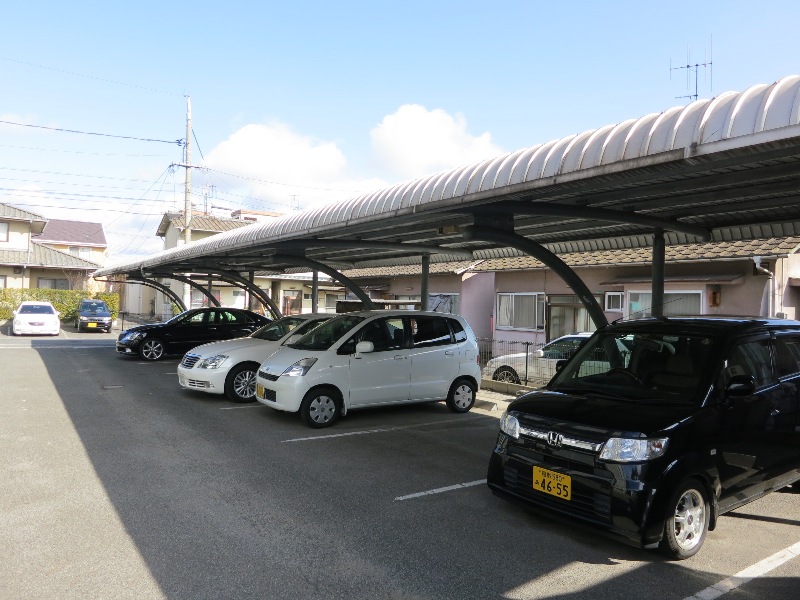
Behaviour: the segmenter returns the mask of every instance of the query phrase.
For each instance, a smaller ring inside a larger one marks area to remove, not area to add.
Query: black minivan
[[[623,540],[645,548],[661,548],[670,558],[683,559],[695,555],[720,515],[775,490],[800,481],[800,322],[760,318],[684,317],[616,322],[595,332],[561,368],[547,386],[512,401],[502,418],[499,436],[490,459],[487,482],[494,493],[548,513],[595,526]]]

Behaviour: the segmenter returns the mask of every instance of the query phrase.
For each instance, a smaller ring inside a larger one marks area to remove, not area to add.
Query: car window
[[[732,350],[728,358],[723,374],[723,385],[727,385],[730,378],[736,375],[748,375],[753,377],[757,387],[762,387],[774,381],[774,375],[770,353],[770,343],[769,339],[764,339],[741,343]]]
[[[207,311],[201,311],[191,315],[183,321],[183,325],[196,326],[202,326],[207,324],[209,320],[209,317],[213,317],[212,313]]]
[[[343,336],[364,320],[364,317],[355,315],[342,315],[326,322],[313,329],[299,340],[295,343],[288,345],[293,348],[307,350],[327,350],[335,343],[339,341]]]
[[[54,311],[53,307],[46,305],[23,305],[17,313],[24,314],[54,314]]]
[[[468,338],[467,333],[459,321],[455,319],[448,319],[448,323],[449,323],[456,343],[465,342]]]
[[[404,328],[402,318],[398,317],[396,318],[384,318],[376,319],[368,323],[362,328],[349,340],[343,345],[354,348],[357,343],[363,341],[373,342],[374,352],[379,352],[399,349],[403,347],[404,343]]]
[[[584,340],[583,338],[568,338],[563,340],[558,340],[544,346],[543,348],[544,358],[551,359],[565,359],[569,358],[573,355]]]
[[[783,336],[776,339],[776,365],[779,377],[785,377],[800,374],[800,337]]]
[[[247,323],[247,320],[242,313],[232,311],[224,310],[219,310],[221,311],[216,311],[218,316],[218,324],[240,324]]]
[[[310,321],[297,317],[285,317],[265,325],[254,332],[250,337],[270,341],[277,341],[293,330],[300,334],[302,325]]]
[[[422,316],[412,318],[413,344],[415,348],[452,344],[450,331],[446,319],[439,317],[427,317]]]

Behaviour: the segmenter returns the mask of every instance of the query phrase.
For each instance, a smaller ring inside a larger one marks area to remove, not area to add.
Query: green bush
[[[65,290],[30,288],[19,289],[15,288],[2,288],[0,292],[0,319],[11,319],[13,310],[23,301],[27,300],[50,301],[60,314],[60,319],[67,322],[72,321],[76,318],[80,301],[85,298],[91,298],[105,301],[111,310],[113,319],[117,318],[119,310],[119,293],[91,293],[84,290]]]

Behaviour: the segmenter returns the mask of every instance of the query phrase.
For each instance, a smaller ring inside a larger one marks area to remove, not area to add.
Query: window
[[[791,376],[800,374],[800,338],[792,337],[779,337],[776,341],[776,352],[778,375],[781,377]]]
[[[748,375],[753,377],[757,388],[770,384],[773,379],[772,365],[770,355],[769,340],[761,340],[743,343],[734,348],[729,357],[723,374],[725,385],[734,375]]]
[[[607,292],[605,295],[605,311],[612,312],[622,312],[623,308],[623,292]]]
[[[664,292],[663,316],[677,316],[702,315],[701,301],[702,295],[700,291],[688,291],[684,292]],[[652,306],[652,292],[628,292],[628,318],[638,318],[651,316]]]
[[[333,294],[329,293],[325,295],[325,308],[330,309],[335,309],[338,301],[345,301],[345,294]]]
[[[353,340],[353,346],[359,342],[364,341],[372,342],[374,347],[374,351],[378,352],[402,348],[404,344],[404,332],[403,323],[401,318],[387,318],[385,319],[376,319],[370,322],[355,335]]]
[[[9,223],[0,222],[0,242],[9,242]]]
[[[68,250],[70,255],[76,256],[82,259],[87,260],[91,260],[92,252],[91,248],[82,246],[70,246]]]
[[[68,279],[62,279],[38,278],[38,288],[43,289],[57,289],[66,290],[70,289]]]
[[[445,345],[452,343],[451,338],[450,329],[445,318],[420,317],[413,317],[411,320],[412,324],[413,340],[415,348]]]
[[[248,321],[244,315],[244,314],[232,311],[222,310],[216,311],[217,315],[218,323],[223,324],[238,324],[247,323]]]
[[[447,319],[450,324],[454,337],[456,343],[467,341],[468,337],[466,332],[460,322],[454,319]]]
[[[497,309],[496,322],[498,328],[519,329],[530,329],[543,330],[545,318],[545,295],[541,293],[498,293],[497,298]]]

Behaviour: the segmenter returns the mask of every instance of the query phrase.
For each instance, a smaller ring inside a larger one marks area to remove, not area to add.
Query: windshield
[[[17,313],[22,314],[54,314],[54,310],[52,306],[46,305],[22,305]]]
[[[102,302],[85,302],[81,304],[80,311],[103,311],[108,312],[107,306]]]
[[[255,331],[250,337],[267,341],[277,341],[291,332],[295,334],[304,334],[325,319],[308,319],[295,316],[289,316],[277,320],[266,325]]]
[[[364,317],[353,315],[342,315],[326,322],[315,328],[295,343],[288,345],[293,348],[304,350],[327,350],[335,343],[357,325],[364,320]]]
[[[547,386],[550,390],[568,393],[609,395],[629,400],[666,401],[700,403],[713,374],[708,373],[709,358],[713,353],[715,342],[709,337],[687,335],[598,333],[588,341],[566,365],[561,369]]]

